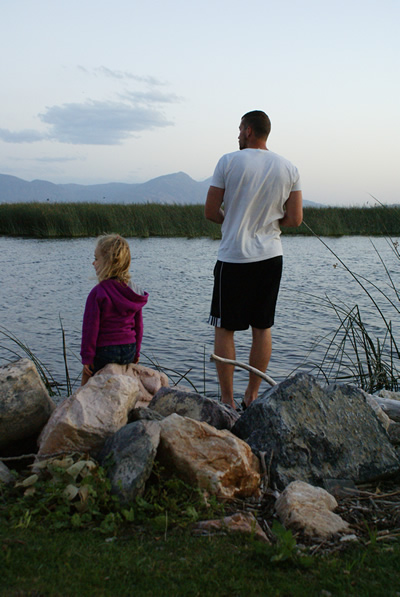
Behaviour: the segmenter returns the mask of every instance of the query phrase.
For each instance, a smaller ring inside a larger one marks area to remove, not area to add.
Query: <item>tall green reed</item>
[[[325,306],[332,310],[339,321],[337,329],[328,339],[328,344],[321,361],[312,367],[327,381],[346,381],[354,384],[370,393],[383,389],[396,391],[400,389],[400,348],[395,330],[389,317],[388,312],[398,321],[400,313],[399,293],[389,269],[372,240],[370,241],[384,269],[388,282],[388,290],[384,290],[371,280],[353,271],[327,244],[321,237],[314,232],[307,222],[303,225],[333,254],[335,258],[348,273],[372,304],[381,322],[381,328],[378,335],[372,332],[365,320],[358,305],[350,307],[342,303],[335,303],[328,297],[320,299]],[[395,260],[400,261],[398,242],[386,237]]]
[[[0,204],[0,235],[33,237],[40,238],[55,238],[94,237],[104,233],[117,232],[126,237],[198,237],[221,238],[220,226],[204,219],[204,208],[202,204],[180,205],[172,205],[151,203],[141,204],[54,203],[20,203],[18,204]],[[391,236],[400,235],[400,208],[378,205],[374,207],[305,207],[304,216],[310,228],[303,224],[298,228],[284,228],[283,234],[312,235],[310,229],[320,236],[362,235],[377,236],[384,234]]]

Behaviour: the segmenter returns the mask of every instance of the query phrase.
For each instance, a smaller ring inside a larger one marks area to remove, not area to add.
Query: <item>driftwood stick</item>
[[[389,417],[392,420],[396,422],[400,422],[400,401],[392,399],[387,398],[383,398],[372,394],[372,397]]]
[[[268,382],[272,387],[278,384],[270,377],[268,375],[253,367],[235,360],[228,359],[218,356],[212,353],[210,359],[213,360],[232,365],[242,368],[260,377],[264,380]]]
[[[253,367],[244,363],[234,360],[228,359],[212,354],[210,359],[228,364],[242,368],[260,377],[266,381],[272,386],[277,385],[277,383],[270,377],[268,375]]]

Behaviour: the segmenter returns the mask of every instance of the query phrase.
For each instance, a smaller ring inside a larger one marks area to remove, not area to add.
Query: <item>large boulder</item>
[[[210,493],[223,498],[258,496],[260,492],[260,466],[258,458],[254,455],[248,445],[226,430],[218,430],[206,423],[172,414],[160,422],[161,428],[160,443],[158,453],[158,457],[169,473],[175,473],[186,481]]]
[[[159,442],[160,434],[160,425],[155,421],[141,420],[129,424],[118,431],[106,441],[99,457],[100,463],[105,466],[110,480],[113,493],[117,494],[123,502],[127,503],[133,501],[135,497],[142,494],[145,488],[145,484],[151,473]]]
[[[103,369],[99,371],[96,375],[104,374],[115,375],[125,375],[133,378],[137,380],[139,385],[139,393],[136,405],[138,407],[147,406],[154,396],[161,388],[169,386],[168,379],[166,375],[160,371],[154,370],[145,366],[131,363],[127,365],[111,364],[106,365]]]
[[[106,439],[111,436],[127,423],[129,412],[135,407],[140,391],[137,379],[128,376],[103,374],[94,376],[83,386],[65,400],[56,408],[39,438],[39,450],[38,457],[42,459],[58,453],[86,452],[96,455],[101,449]]]
[[[212,399],[207,398],[197,393],[180,389],[170,388],[161,388],[157,393],[149,404],[149,408],[157,412],[166,417],[173,413],[207,423],[218,429],[231,429],[234,424],[239,418],[239,414],[233,409]]]
[[[294,480],[301,480],[314,485],[322,485],[324,479],[350,479],[359,483],[394,474],[400,470],[400,462],[385,430],[361,391],[352,386],[328,385],[323,389],[311,375],[300,373],[269,390],[249,407],[231,430],[250,445],[256,454],[265,453],[265,461],[269,463],[271,480],[281,490]]]
[[[48,420],[55,407],[40,377],[34,364],[31,360],[25,358],[0,367],[0,447],[6,446],[15,441],[38,435]]]

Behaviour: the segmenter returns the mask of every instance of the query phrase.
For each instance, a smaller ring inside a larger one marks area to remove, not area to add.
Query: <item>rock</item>
[[[139,386],[139,394],[137,402],[137,407],[147,406],[154,396],[161,388],[169,385],[167,376],[163,373],[138,364],[131,363],[127,365],[109,364],[96,374],[97,375],[103,374],[120,375],[125,375],[137,379]]]
[[[133,501],[137,496],[142,494],[145,488],[145,484],[151,473],[159,442],[160,434],[160,425],[156,421],[142,420],[127,425],[118,431],[110,438],[106,442],[99,457],[100,463],[106,467],[108,476],[111,481],[112,491],[120,497],[121,501],[127,503]]]
[[[34,364],[31,360],[25,358],[4,366],[0,367],[0,448],[10,443],[34,435],[38,435],[48,420],[55,407],[40,377]]]
[[[138,379],[122,375],[114,375],[104,374],[91,377],[85,386],[81,387],[57,407],[40,436],[38,457],[45,458],[59,453],[86,452],[95,455],[102,447],[106,439],[111,436],[127,423],[129,413],[135,405],[140,391]]]
[[[13,476],[8,468],[4,463],[0,461],[0,483],[9,484],[13,481]]]
[[[222,498],[259,496],[260,468],[258,459],[252,452],[249,446],[240,440],[227,430],[218,430],[206,423],[172,414],[160,422],[161,428],[160,444],[158,453],[158,457],[169,473],[175,473],[186,481]]]
[[[216,401],[202,396],[194,392],[179,390],[172,388],[162,388],[157,393],[149,404],[149,408],[159,413],[165,417],[175,413],[181,416],[208,423],[217,429],[231,429],[234,424],[238,419],[239,415],[234,409]]]
[[[350,479],[357,483],[368,482],[378,478],[394,474],[400,470],[400,462],[386,432],[367,403],[363,394],[354,387],[333,385],[322,388],[311,375],[300,373],[269,390],[246,410],[231,431],[250,445],[256,454],[264,451],[266,462],[270,462],[270,480],[281,490],[294,480],[301,480],[316,485],[322,485],[324,479]]]
[[[230,516],[224,517],[223,519],[200,521],[195,525],[193,530],[196,535],[215,533],[240,533],[250,535],[265,542],[269,542],[268,538],[264,532],[253,514],[246,512],[238,512]]]
[[[288,485],[284,491],[278,498],[275,505],[276,512],[280,520],[285,527],[297,530],[302,530],[307,536],[325,539],[337,534],[347,532],[349,528],[349,524],[339,516],[332,512],[338,505],[334,497],[322,488],[312,486],[301,481],[294,481]]]
[[[388,435],[391,442],[394,446],[399,446],[400,444],[400,423],[398,422],[393,422],[393,420],[390,424],[388,431]]]
[[[141,420],[156,421],[161,421],[164,417],[157,412],[146,407],[136,407],[130,411],[128,419],[128,423],[130,423]]]
[[[355,494],[359,493],[357,487],[353,481],[346,479],[324,479],[323,487],[326,491],[336,498],[337,497],[348,497]]]

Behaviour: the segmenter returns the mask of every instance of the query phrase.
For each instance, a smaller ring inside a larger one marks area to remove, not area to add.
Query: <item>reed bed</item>
[[[190,205],[171,205],[150,203],[142,204],[50,203],[22,203],[8,204],[0,204],[0,236],[23,236],[37,238],[59,238],[92,237],[105,233],[117,232],[127,237],[207,237],[220,239],[220,227],[204,218],[204,208],[202,204]],[[284,228],[283,234],[311,235],[310,229],[320,236],[364,235],[371,236],[400,236],[400,207],[390,207],[379,205],[375,207],[326,207],[322,208],[306,207],[304,211],[304,223],[298,228]]]
[[[9,236],[23,236],[37,238],[60,238],[91,237],[106,233],[117,232],[126,237],[140,237],[144,238],[153,236],[164,237],[204,237],[219,238],[220,234],[219,226],[204,219],[204,206],[198,205],[132,204],[128,205],[116,204],[76,203],[60,204],[32,203],[0,204],[0,235]]]

